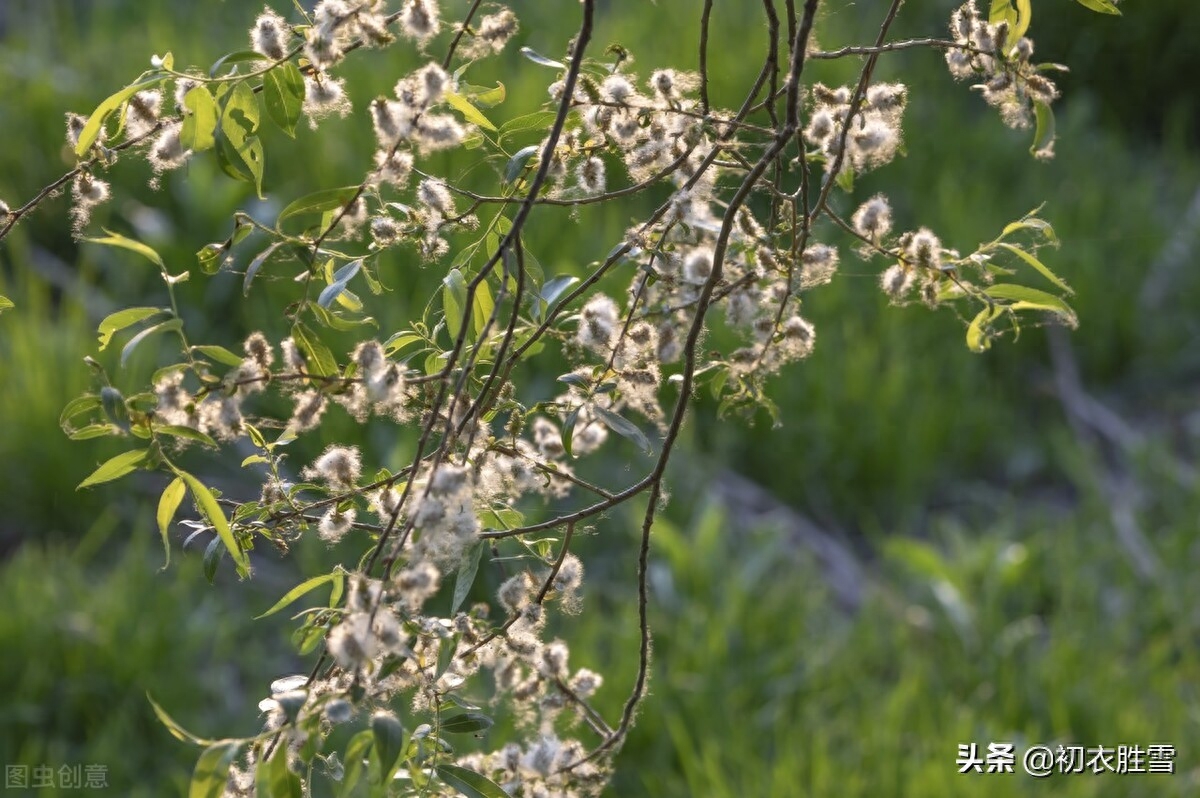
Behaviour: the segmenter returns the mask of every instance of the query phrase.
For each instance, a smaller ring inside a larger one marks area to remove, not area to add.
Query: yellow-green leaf
[[[176,470],[176,474],[186,483],[197,505],[208,521],[212,525],[234,561],[238,574],[244,578],[250,576],[250,568],[248,558],[237,542],[222,510],[210,490],[194,476],[181,470]]]
[[[102,320],[98,327],[99,343],[99,348],[102,352],[110,343],[113,335],[117,332],[139,322],[159,314],[171,312],[166,308],[144,307],[137,307],[118,311],[109,315]]]
[[[462,114],[468,121],[478,126],[494,132],[498,130],[496,126],[463,96],[449,91],[443,96],[447,103]]]
[[[104,230],[108,237],[102,238],[84,238],[83,241],[126,249],[138,253],[157,265],[161,269],[165,269],[161,256],[152,248],[142,243],[105,229]]]
[[[218,118],[218,109],[215,99],[205,86],[197,86],[189,91],[184,98],[184,105],[190,112],[184,119],[180,134],[181,143],[186,148],[198,152],[212,149],[215,145],[214,133],[216,129]]]
[[[328,582],[334,582],[335,586],[344,579],[344,572],[339,568],[329,573],[316,576],[307,580],[289,591],[269,609],[255,618],[255,620],[270,616],[287,606],[302,596]]]
[[[157,521],[163,545],[166,560],[164,564],[164,569],[170,564],[170,554],[169,527],[186,491],[185,485],[181,479],[176,477],[164,490],[161,494],[157,510]]]
[[[1018,247],[1007,243],[999,243],[1000,246],[1015,254],[1025,262],[1036,270],[1057,287],[1065,292],[1069,295],[1073,295],[1073,291],[1066,282],[1065,282],[1033,255]]]
[[[124,88],[110,96],[100,103],[90,116],[80,133],[75,148],[75,154],[79,157],[84,157],[96,141],[108,116],[118,109],[121,105],[138,92],[154,87],[164,80],[163,75],[152,78],[138,81]]]
[[[124,452],[113,457],[102,464],[77,486],[77,490],[114,480],[126,475],[140,468],[148,460],[150,450],[142,449]]]

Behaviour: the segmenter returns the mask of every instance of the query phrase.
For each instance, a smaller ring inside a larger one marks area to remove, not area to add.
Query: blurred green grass
[[[847,260],[842,276],[808,303],[821,339],[815,355],[771,385],[785,425],[725,423],[702,401],[687,435],[688,458],[729,464],[806,511],[867,535],[880,553],[870,567],[880,585],[854,619],[836,615],[814,567],[768,530],[744,541],[728,538],[716,510],[697,510],[701,498],[681,489],[656,537],[656,673],[651,697],[621,760],[616,795],[1068,795],[1184,795],[1196,792],[1195,618],[1195,495],[1162,495],[1146,510],[1166,572],[1153,586],[1139,583],[1116,548],[1101,496],[1078,490],[1069,465],[1077,460],[1050,383],[1043,333],[1034,329],[980,357],[966,353],[960,324],[949,315],[886,307],[870,268]],[[288,648],[278,628],[268,636],[246,619],[284,578],[248,595],[240,585],[205,586],[194,555],[160,575],[149,505],[120,488],[76,493],[73,486],[116,447],[110,442],[67,442],[56,426],[61,405],[89,385],[81,355],[94,351],[94,323],[80,305],[83,295],[129,305],[161,300],[156,275],[110,253],[71,242],[61,198],[22,224],[0,247],[0,292],[18,303],[0,317],[0,469],[5,483],[0,596],[7,608],[0,640],[10,654],[0,682],[21,698],[0,712],[0,753],[8,763],[104,761],[121,795],[179,794],[194,755],[155,723],[142,696],[147,689],[185,724],[213,734],[253,727],[253,703]],[[1185,91],[1146,81],[1156,91],[1128,101],[1162,114],[1149,133],[1115,112],[1130,94],[1103,54],[1127,23],[1143,63],[1152,63],[1159,44],[1141,33],[1180,9],[1167,2],[1153,11],[1129,5],[1121,22],[1038,9],[1051,34],[1038,55],[1074,67],[1060,118],[1059,157],[1045,165],[1030,160],[1024,135],[1007,132],[966,86],[952,86],[936,54],[907,55],[881,76],[911,73],[908,157],[859,183],[856,200],[887,189],[902,224],[933,226],[950,246],[968,249],[1041,201],[1065,245],[1046,257],[1075,288],[1082,328],[1072,337],[1085,379],[1139,419],[1194,406],[1197,275],[1181,270],[1166,305],[1150,314],[1135,301],[1144,276],[1177,226],[1200,173]],[[62,111],[86,111],[167,49],[182,63],[206,63],[242,44],[241,32],[257,9],[237,3],[31,2],[9,2],[0,79],[23,90],[0,101],[0,136],[25,146],[0,148],[0,197],[13,204],[62,172]],[[227,235],[231,211],[256,204],[202,163],[150,190],[147,171],[127,159],[114,170],[121,198],[96,221],[142,235],[172,263],[189,267],[199,246]],[[960,777],[953,767],[956,743],[1000,741],[1105,743],[1163,741],[1180,746],[1182,774],[1173,778],[1080,776],[1045,787],[1022,777]],[[589,612],[571,622],[576,664],[605,666],[604,700],[616,709],[633,663],[603,653],[632,650],[624,540],[595,568]],[[633,50],[638,71],[694,61],[695,21],[661,0],[630,15],[603,16],[597,42],[618,41]],[[548,272],[575,269],[608,251],[640,208],[548,220],[527,238]],[[235,317],[207,312],[240,300],[237,274],[184,285],[194,337],[230,345],[274,317],[266,286]],[[298,177],[308,189],[355,182],[370,151],[370,130],[353,117],[321,131],[321,154]],[[745,83],[744,43],[761,41],[758,23],[741,5],[717,3],[715,29],[740,46],[715,50],[713,96],[720,100]],[[345,67],[359,109],[413,63],[370,52]],[[510,98],[496,118],[523,113],[542,101],[545,74],[510,52],[501,63]],[[550,55],[561,50],[575,23],[571,2],[560,15],[525,7],[523,42]],[[304,191],[282,166],[316,139],[304,129],[297,144],[273,140],[267,187],[284,197]],[[1012,497],[970,517],[960,496],[977,483],[995,483]],[[861,26],[851,9],[823,19],[822,43],[835,47]],[[942,12],[913,8],[901,16],[908,34],[940,29]],[[429,287],[439,276],[397,259],[394,282]],[[410,309],[406,291],[394,293],[382,329],[401,324]],[[47,284],[47,255],[66,263],[69,281]],[[813,65],[827,81],[846,80],[855,65]],[[971,621],[965,625],[944,597],[956,595]],[[406,444],[376,428],[380,448]],[[1057,510],[1021,498],[1049,494]]]

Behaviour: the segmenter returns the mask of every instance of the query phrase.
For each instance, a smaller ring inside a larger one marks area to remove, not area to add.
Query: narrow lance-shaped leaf
[[[337,374],[337,363],[330,349],[317,337],[315,333],[304,325],[298,322],[293,326],[292,337],[307,358],[307,366],[309,373],[319,376],[333,376]]]
[[[275,241],[267,247],[254,258],[247,267],[246,273],[243,282],[243,292],[244,296],[248,296],[251,285],[257,273],[274,252],[278,248],[283,245],[283,241]]]
[[[371,721],[371,728],[373,736],[375,753],[381,767],[384,785],[388,783],[397,765],[403,749],[403,729],[397,717],[389,712],[380,711],[373,715]]]
[[[478,712],[465,712],[450,717],[442,721],[440,725],[440,730],[447,733],[474,733],[490,729],[494,723],[493,718]]]
[[[320,307],[327,308],[341,294],[345,291],[349,282],[359,271],[362,265],[362,259],[356,259],[342,267],[334,274],[333,279],[327,287],[323,289],[318,298],[317,303]]]
[[[203,752],[197,762],[189,788],[188,798],[219,798],[224,794],[228,779],[229,770],[241,747],[241,741],[224,740],[213,744]]]
[[[161,256],[152,248],[142,243],[117,233],[104,229],[108,237],[100,238],[85,238],[81,240],[90,243],[94,243],[126,249],[137,253],[154,263],[161,269],[165,269]]]
[[[170,312],[168,308],[145,307],[135,307],[115,312],[104,318],[98,326],[99,348],[102,352],[109,344],[114,334],[119,331],[139,322],[157,315]]]
[[[138,92],[154,87],[164,80],[164,75],[138,81],[118,91],[101,102],[89,117],[80,134],[75,147],[75,154],[79,157],[85,156],[97,139],[107,118],[132,96]]]
[[[1052,147],[1056,134],[1055,118],[1051,107],[1044,103],[1034,101],[1035,119],[1035,130],[1034,139],[1030,147],[1031,154],[1038,156],[1043,156],[1052,152]]]
[[[140,468],[149,459],[149,449],[140,449],[121,453],[111,458],[101,465],[77,486],[77,490],[111,481],[126,475]]]
[[[488,284],[485,279],[477,285],[473,307],[472,318],[476,337],[481,336],[494,311],[494,299]]]
[[[219,109],[210,91],[204,86],[196,86],[184,96],[184,106],[190,112],[184,118],[180,133],[181,144],[184,148],[199,152],[211,149],[215,146],[214,134],[218,123]]]
[[[373,733],[369,730],[363,730],[352,737],[346,748],[344,761],[345,769],[338,798],[347,798],[353,794],[363,773],[365,765],[365,759],[372,747],[374,740]]]
[[[443,96],[447,103],[465,117],[467,121],[478,126],[494,132],[498,130],[495,125],[463,96],[452,92],[448,92]]]
[[[1077,0],[1080,4],[1091,10],[1101,13],[1113,15],[1121,15],[1120,11],[1112,0]]]
[[[256,798],[301,798],[303,794],[300,780],[288,767],[289,746],[279,744],[270,760],[260,760],[257,765],[256,782]]]
[[[176,470],[176,474],[186,483],[201,511],[214,528],[229,554],[233,559],[240,577],[248,577],[250,572],[248,557],[241,549],[234,536],[227,519],[210,490],[194,476],[181,470]]]
[[[326,583],[334,581],[341,578],[341,570],[336,570],[329,573],[316,576],[307,580],[289,591],[269,609],[255,618],[257,620],[272,615],[290,604],[302,596]]]
[[[211,746],[217,743],[217,741],[202,738],[189,732],[178,723],[147,693],[147,698],[156,716],[171,735],[180,741],[196,745]]]
[[[300,118],[305,92],[303,77],[294,63],[288,61],[272,69],[264,75],[263,88],[264,102],[269,117],[289,136],[294,138],[294,132]]]
[[[1057,287],[1070,295],[1074,293],[1067,283],[1066,283],[1034,256],[1022,249],[1007,243],[1002,242],[998,245],[1009,251],[1016,255],[1036,270]]]
[[[481,540],[474,544],[463,560],[457,572],[450,615],[456,614],[465,601],[475,580],[485,545]]]
[[[186,487],[180,478],[176,476],[163,491],[160,497],[156,517],[164,549],[165,558],[164,569],[170,565],[170,550],[169,531],[170,525],[186,492]]]
[[[509,798],[508,793],[492,780],[481,774],[469,769],[455,765],[440,765],[435,768],[438,776],[448,785],[458,790],[460,794],[469,798]]]
[[[136,348],[146,339],[154,335],[162,333],[181,330],[183,325],[182,319],[173,318],[142,330],[129,340],[123,348],[120,358],[120,363],[122,367],[126,366],[128,360]]]
[[[294,216],[306,214],[319,214],[345,206],[359,191],[358,185],[338,188],[321,190],[302,197],[288,204],[277,218],[277,225]]]
[[[974,352],[982,352],[990,347],[990,338],[988,331],[990,323],[1003,312],[1003,308],[999,306],[990,306],[982,309],[971,322],[966,333],[966,342],[970,350]]]
[[[647,454],[653,450],[649,441],[641,429],[631,422],[619,415],[607,409],[596,405],[593,409],[606,426],[620,435],[632,441]]]
[[[462,272],[453,268],[444,279],[443,297],[446,325],[452,339],[457,339],[461,330],[467,295],[467,285]]]
[[[513,183],[521,173],[530,159],[538,152],[539,147],[535,145],[530,145],[519,150],[511,157],[506,166],[505,173],[505,182]]]

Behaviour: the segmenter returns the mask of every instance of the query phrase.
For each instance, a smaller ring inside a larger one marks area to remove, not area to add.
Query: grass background
[[[937,54],[912,52],[881,62],[881,78],[905,75],[911,86],[906,158],[860,181],[854,199],[887,190],[903,226],[931,225],[949,245],[965,251],[1041,201],[1065,245],[1046,258],[1076,289],[1081,328],[1069,338],[1085,387],[1137,432],[1127,451],[1082,440],[1063,415],[1044,332],[1034,329],[980,357],[967,352],[953,316],[885,305],[870,268],[852,263],[806,307],[822,336],[814,356],[772,383],[784,424],[721,422],[703,401],[689,426],[667,514],[657,530],[653,572],[656,676],[639,724],[619,760],[613,796],[1194,795],[1200,786],[1195,533],[1200,504],[1189,467],[1198,434],[1197,280],[1187,208],[1200,178],[1197,107],[1185,65],[1197,19],[1182,2],[1126,3],[1121,20],[1045,0],[1034,4],[1038,57],[1071,64],[1059,113],[1059,157],[1044,165],[1028,158],[1026,135],[1006,131],[973,93],[949,80]],[[56,423],[61,406],[90,386],[82,355],[94,351],[94,323],[111,308],[163,300],[155,274],[69,238],[65,198],[50,202],[0,245],[0,291],[18,305],[0,316],[0,608],[0,758],[7,764],[104,763],[113,795],[183,795],[196,752],[170,738],[149,711],[148,691],[187,726],[206,736],[253,732],[257,700],[275,675],[305,669],[289,652],[287,620],[248,621],[329,554],[302,546],[294,560],[264,563],[254,583],[204,582],[196,553],[179,553],[165,572],[152,520],[157,478],[78,493],[72,487],[121,443],[65,440]],[[62,149],[62,112],[87,110],[144,68],[152,52],[174,51],[177,62],[203,64],[240,47],[257,6],[241,3],[11,1],[0,7],[0,85],[10,86],[0,103],[0,197],[14,205],[71,166]],[[127,158],[114,171],[117,199],[94,220],[142,236],[178,270],[192,266],[199,246],[225,237],[235,207],[270,212],[201,163],[149,190],[147,170]],[[564,629],[576,664],[600,668],[609,679],[599,698],[611,714],[633,676],[632,518],[617,514],[593,537],[585,612]],[[1180,753],[1175,776],[958,776],[954,762],[958,742],[1099,745],[1173,743]],[[787,505],[844,534],[863,563],[863,605],[849,613],[833,600],[819,564],[782,529],[748,526],[707,496],[726,468],[750,477]],[[370,129],[355,117],[269,143],[268,190],[280,197],[357,180],[370,147]],[[634,52],[637,72],[695,62],[695,11],[679,0],[660,0],[631,14],[601,3],[596,45],[619,42]],[[569,271],[611,249],[637,208],[547,220],[527,237],[547,272]],[[185,284],[191,337],[233,347],[250,329],[279,322],[262,292],[230,315],[240,284],[234,276]],[[732,101],[763,39],[754,2],[715,3],[713,98]],[[576,3],[523,6],[520,43],[556,55],[575,26]],[[359,109],[417,60],[391,51],[354,58],[344,69]],[[510,92],[497,120],[535,108],[547,73],[510,52],[494,68]],[[1114,530],[1113,502],[1125,496],[1160,565],[1153,577],[1140,576]],[[824,12],[817,32],[825,47],[858,40],[872,24],[860,3]],[[950,4],[905,7],[896,36],[940,32]],[[380,452],[406,446],[402,437],[377,427],[366,432]],[[380,322],[399,326],[411,310],[402,291]],[[297,171],[284,167],[319,138],[321,157]],[[857,65],[819,65],[826,82],[849,80]],[[1141,300],[1148,278],[1168,275],[1160,302]],[[229,478],[231,463],[197,462],[215,479]],[[129,380],[159,364],[147,346]],[[439,277],[429,269],[414,273],[415,296]]]

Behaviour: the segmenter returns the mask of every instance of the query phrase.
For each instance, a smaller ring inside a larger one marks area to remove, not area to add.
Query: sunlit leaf
[[[107,237],[101,238],[83,238],[82,240],[89,243],[94,243],[126,249],[137,253],[154,263],[161,269],[165,269],[164,264],[159,254],[153,249],[145,244],[105,229]]]
[[[118,311],[109,315],[102,320],[98,326],[99,348],[102,351],[107,347],[115,333],[139,322],[157,315],[170,312],[169,308],[137,307]]]
[[[159,76],[140,80],[124,88],[110,96],[100,103],[90,116],[80,133],[75,148],[75,154],[79,157],[84,157],[96,141],[107,118],[132,96],[141,91],[153,88],[165,80],[165,76]]]
[[[307,580],[289,591],[269,609],[255,618],[257,620],[272,615],[301,597],[324,584],[342,579],[344,574],[339,568],[329,573],[316,576]]]
[[[186,483],[197,505],[208,521],[214,528],[229,554],[233,558],[237,571],[242,578],[248,577],[250,573],[248,557],[237,542],[222,510],[210,490],[194,476],[181,470],[176,470],[176,474]]]
[[[170,524],[186,492],[185,484],[177,476],[163,491],[160,497],[156,517],[164,549],[165,557],[164,570],[170,563],[170,549],[169,532]]]
[[[452,269],[443,280],[443,302],[446,326],[452,339],[457,340],[461,329],[467,297],[467,286],[465,278],[460,270]]]
[[[214,134],[217,126],[219,111],[215,99],[205,86],[196,86],[184,96],[184,105],[190,113],[184,117],[180,135],[181,143],[184,148],[199,152],[211,149],[215,146]]]
[[[288,61],[272,69],[264,75],[263,86],[264,103],[269,117],[290,137],[294,137],[294,132],[300,118],[305,92],[303,77],[294,63]]]
[[[178,318],[172,318],[149,327],[141,331],[131,338],[122,349],[120,363],[123,368],[127,363],[128,359],[140,344],[149,337],[166,332],[182,330],[183,322]]]
[[[78,485],[76,489],[90,487],[117,479],[139,469],[148,460],[150,452],[145,449],[124,452],[113,457],[102,464]]]
[[[494,132],[498,130],[494,124],[463,96],[453,92],[447,92],[444,96],[445,101],[453,108],[463,115],[466,120],[478,126]]]

